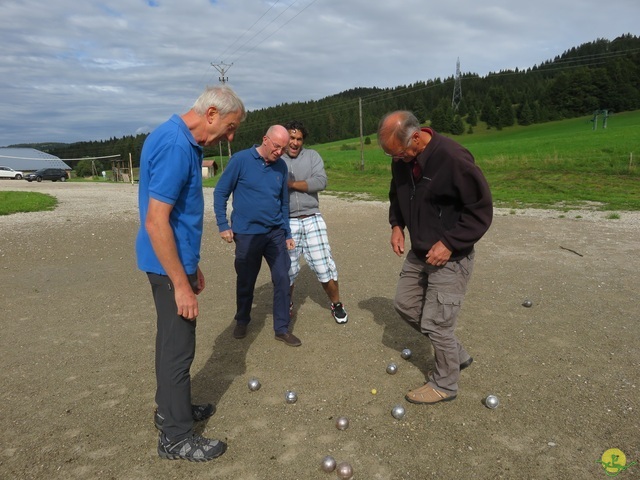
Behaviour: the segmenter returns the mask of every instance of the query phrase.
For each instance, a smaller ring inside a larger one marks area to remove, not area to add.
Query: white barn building
[[[71,167],[64,162],[58,157],[40,151],[32,148],[22,148],[0,147],[0,166],[5,166],[23,172],[32,172],[44,168],[60,168],[70,172]]]

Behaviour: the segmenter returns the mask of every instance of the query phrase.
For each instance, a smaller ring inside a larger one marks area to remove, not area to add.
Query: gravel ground
[[[454,402],[433,406],[412,405],[402,400],[406,391],[421,384],[430,365],[431,346],[395,315],[392,302],[401,261],[390,250],[385,202],[344,201],[327,195],[320,199],[339,269],[342,295],[351,319],[344,327],[332,322],[321,287],[305,267],[297,286],[295,332],[304,344],[295,350],[273,340],[270,283],[266,266],[257,282],[253,322],[248,337],[240,341],[231,338],[234,301],[233,247],[219,240],[211,207],[212,189],[205,192],[208,204],[202,266],[208,285],[202,295],[196,359],[192,368],[194,400],[216,403],[219,411],[199,428],[208,436],[226,439],[230,448],[224,456],[207,464],[161,461],[156,454],[156,435],[152,423],[154,387],[153,359],[155,323],[150,289],[144,275],[136,270],[133,245],[137,227],[136,186],[126,185],[3,181],[0,190],[41,191],[57,196],[60,203],[54,211],[0,216],[0,278],[5,316],[0,341],[0,428],[4,441],[0,451],[0,478],[229,479],[332,479],[338,476],[320,471],[320,461],[326,454],[353,465],[355,479],[546,479],[607,478],[598,461],[608,448],[620,448],[630,462],[640,460],[638,373],[640,364],[638,290],[640,214],[620,212],[620,219],[607,219],[608,213],[595,211],[498,210],[492,228],[478,246],[477,262],[457,332],[476,362],[462,374],[460,395]],[[481,404],[489,392],[499,396],[500,406],[492,411]],[[389,414],[396,403],[405,406],[407,416],[397,421]],[[343,432],[335,428],[336,417],[347,416],[351,426]],[[620,474],[620,478],[640,478],[640,464]],[[293,406],[284,402],[285,391],[295,390],[300,398]],[[263,388],[250,393],[246,383],[256,376]],[[398,373],[390,376],[384,371],[390,361],[398,364]],[[414,352],[408,362],[399,356],[405,346]],[[521,306],[524,299],[532,300],[532,308]]]

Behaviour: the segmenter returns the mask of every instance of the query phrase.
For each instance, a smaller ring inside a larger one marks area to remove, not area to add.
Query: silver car
[[[9,167],[4,166],[0,166],[0,178],[6,178],[19,180],[23,178],[23,172],[19,171],[16,171]]]

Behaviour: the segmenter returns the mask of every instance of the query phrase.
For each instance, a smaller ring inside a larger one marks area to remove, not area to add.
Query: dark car
[[[40,182],[43,180],[51,180],[54,182],[59,180],[63,182],[67,180],[67,174],[64,169],[56,168],[44,168],[38,170],[33,173],[29,173],[23,177],[29,182],[35,181]]]

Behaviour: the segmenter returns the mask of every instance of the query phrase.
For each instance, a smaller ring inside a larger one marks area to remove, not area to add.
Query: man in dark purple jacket
[[[454,141],[420,125],[416,117],[409,111],[398,111],[387,114],[381,121],[378,132],[378,140],[385,153],[393,158],[390,197],[389,221],[392,228],[391,245],[398,257],[405,252],[405,228],[409,231],[411,246],[401,271],[394,303],[396,310],[404,320],[429,338],[433,347],[435,358],[435,369],[429,376],[425,384],[409,392],[405,398],[411,403],[430,404],[456,399],[460,372],[474,361],[455,336],[457,319],[474,265],[474,246],[490,227],[493,213],[492,200],[488,184],[470,152]]]

